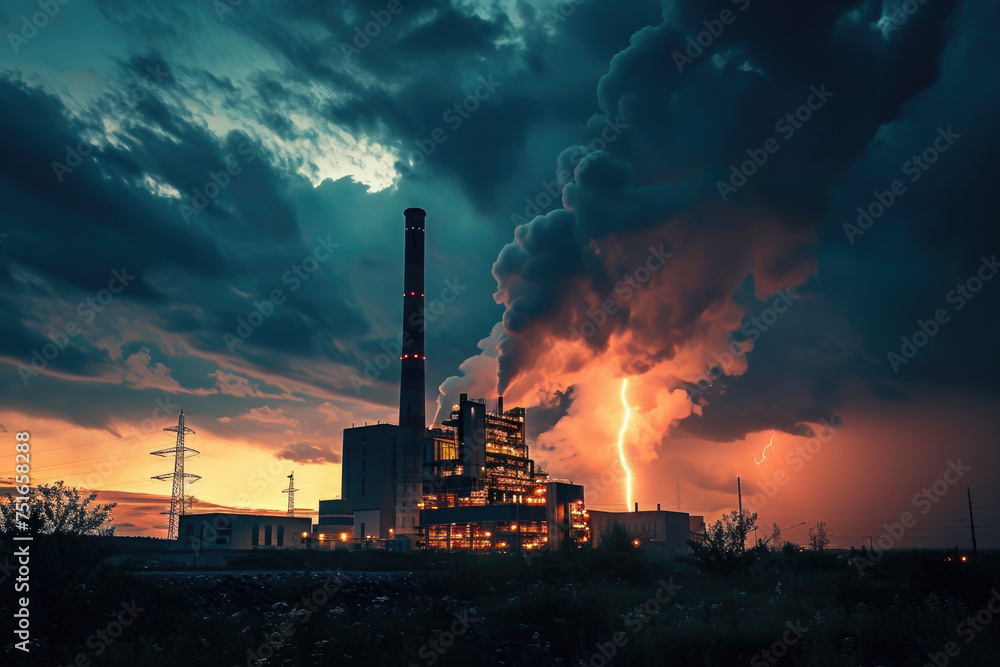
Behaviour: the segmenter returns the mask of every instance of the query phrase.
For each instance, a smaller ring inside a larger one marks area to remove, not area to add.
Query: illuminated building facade
[[[421,546],[434,549],[511,550],[557,547],[563,540],[585,545],[590,539],[583,487],[551,478],[530,459],[525,434],[525,409],[517,407],[504,411],[502,396],[498,399],[495,411],[490,411],[483,399],[470,399],[463,393],[448,420],[429,432],[425,440],[424,493],[420,506]]]
[[[425,418],[424,277],[424,237],[426,212],[418,207],[404,210],[404,268],[399,417],[397,423],[344,429],[341,498],[319,501],[318,531],[358,540],[389,541],[404,549],[412,547],[482,550],[519,550],[558,546],[565,541],[585,545],[590,539],[583,487],[550,477],[530,459],[525,434],[525,408],[503,409],[503,397],[498,397],[495,411],[488,410],[484,399],[471,400],[463,393],[448,419],[438,426],[427,430]]]

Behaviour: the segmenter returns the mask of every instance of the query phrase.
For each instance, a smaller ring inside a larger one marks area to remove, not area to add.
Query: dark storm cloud
[[[814,422],[837,413],[850,393],[866,384],[873,397],[891,402],[906,401],[925,384],[939,391],[995,391],[1000,359],[993,337],[1000,292],[989,285],[952,318],[916,357],[895,372],[886,358],[889,351],[900,352],[900,336],[910,336],[940,308],[953,309],[946,296],[957,284],[965,282],[1000,243],[995,226],[984,222],[995,215],[989,182],[996,181],[995,154],[1000,142],[992,117],[1000,100],[994,86],[977,75],[975,63],[995,59],[997,50],[975,26],[985,20],[996,20],[996,6],[985,16],[966,5],[964,14],[949,21],[955,34],[946,55],[923,52],[923,44],[910,40],[885,61],[925,63],[925,70],[908,71],[896,82],[871,84],[880,91],[901,90],[880,104],[887,114],[900,107],[900,100],[946,63],[934,88],[909,103],[904,119],[883,127],[867,148],[861,161],[829,196],[830,204],[820,233],[819,274],[811,283],[820,299],[803,303],[779,321],[771,333],[764,334],[749,357],[749,368],[743,376],[726,378],[707,393],[703,415],[685,419],[677,432],[723,441],[770,427],[794,434],[797,420]],[[856,225],[858,206],[866,207],[897,178],[908,188],[870,230],[852,237],[844,225]],[[925,172],[904,174],[903,166],[949,127],[963,136]],[[857,107],[875,117],[863,97]],[[878,80],[876,73],[867,71],[858,78]],[[932,33],[926,43],[941,43]],[[871,95],[877,109],[880,96]]]
[[[979,76],[975,63],[995,59],[996,47],[974,25],[999,18],[995,6],[985,16],[967,8],[956,24],[956,36],[938,85],[908,108],[907,118],[874,140],[865,158],[837,190],[825,223],[820,230],[819,271],[815,285],[823,300],[797,305],[751,353],[749,369],[743,377],[726,379],[724,396],[709,395],[703,417],[687,418],[680,431],[720,440],[733,437],[739,422],[789,431],[797,414],[835,413],[860,379],[877,399],[910,402],[926,387],[939,391],[995,391],[1000,358],[995,341],[1000,284],[985,283],[981,292],[956,312],[946,296],[975,273],[984,255],[989,259],[1000,246],[1000,233],[989,220],[996,218],[992,184],[998,175],[995,159],[1000,139],[993,117],[1000,101],[996,86]],[[941,307],[952,317],[914,358],[894,372],[886,353],[900,352],[902,336],[911,337]],[[868,230],[856,236],[844,227],[857,225],[858,207],[867,207],[898,178],[908,188]],[[932,144],[940,129],[950,127],[962,137],[913,182],[916,172],[903,173],[904,164]],[[763,422],[761,414],[785,415],[770,425]],[[732,418],[734,412],[746,413],[742,421]]]
[[[299,228],[284,192],[286,185],[269,164],[269,155],[248,136],[234,132],[221,144],[172,113],[152,94],[146,106],[137,108],[147,125],[130,119],[124,148],[94,148],[94,156],[57,180],[50,163],[65,160],[66,147],[86,146],[82,129],[73,128],[63,119],[58,101],[39,92],[4,80],[0,93],[10,123],[3,128],[16,159],[5,160],[3,170],[7,179],[0,185],[7,193],[13,221],[32,219],[17,236],[10,237],[6,256],[81,289],[96,290],[106,286],[109,270],[124,265],[139,276],[127,291],[127,298],[162,303],[164,296],[143,279],[144,274],[174,267],[194,277],[241,279],[251,276],[265,288],[282,286],[282,274],[311,253],[313,243],[304,244],[293,235]],[[224,301],[212,304],[206,312],[221,312],[220,333],[247,310],[247,300],[232,294],[228,310]],[[286,312],[297,308],[308,317],[329,317],[329,302],[322,305],[304,294],[293,294]],[[154,197],[140,186],[146,173],[184,193],[179,201]],[[197,195],[227,180],[228,184],[202,211],[195,207]],[[348,315],[350,308],[334,317],[341,330],[357,321],[358,311]],[[44,237],[66,239],[66,244],[48,245],[39,243]],[[82,256],[78,250],[93,238],[99,241]],[[261,237],[272,239],[265,253],[259,243]]]
[[[111,413],[92,414],[74,403],[72,385],[34,372],[67,374],[80,380],[104,378],[88,393],[118,404],[118,415],[133,413],[140,421],[154,399],[185,387],[165,378],[159,393],[130,391],[107,381],[122,370],[101,341],[122,334],[122,325],[138,316],[143,325],[188,336],[187,342],[211,354],[230,354],[222,335],[235,333],[239,321],[254,312],[253,300],[263,301],[276,289],[283,289],[286,299],[268,321],[234,353],[268,366],[286,354],[354,359],[350,351],[332,346],[329,336],[359,333],[368,328],[360,308],[338,277],[350,270],[342,257],[317,270],[312,285],[292,290],[298,280],[288,272],[313,254],[318,237],[304,238],[286,194],[289,182],[272,168],[272,155],[246,134],[233,132],[220,142],[194,124],[152,85],[126,116],[105,116],[119,128],[116,144],[88,144],[98,127],[71,115],[60,99],[14,78],[0,81],[0,103],[6,122],[1,130],[5,156],[0,165],[0,187],[14,231],[4,241],[3,276],[15,290],[5,290],[0,306],[9,323],[0,342],[0,354],[7,359],[3,381],[8,404],[55,416],[68,416],[86,425],[106,425]],[[113,270],[135,276],[103,312],[83,318],[76,306],[107,288]],[[202,360],[199,367],[178,375],[192,390],[216,392],[209,377],[219,366]],[[82,331],[51,360],[38,355],[69,322]],[[177,74],[157,55],[128,61],[137,75],[148,67],[171,73],[163,79],[169,84]],[[155,336],[138,342],[168,366],[183,365],[162,355],[173,346]],[[194,208],[197,196],[214,183],[224,185],[206,207]],[[96,103],[111,108],[121,112],[121,100],[104,98]],[[67,157],[67,148],[86,154],[79,162]],[[174,195],[153,194],[149,188],[173,188]],[[44,391],[47,405],[39,406],[34,394]],[[55,174],[52,162],[68,165]],[[135,350],[123,345],[126,357]]]
[[[943,49],[954,34],[953,1],[927,5],[887,39],[870,27],[881,18],[877,3],[756,3],[738,16],[705,54],[678,73],[672,54],[684,52],[686,37],[704,30],[703,20],[714,18],[732,2],[678,4],[663,25],[642,30],[613,61],[597,92],[605,117],[619,116],[630,128],[610,150],[622,163],[601,157],[563,191],[569,212],[557,211],[528,224],[501,253],[494,268],[507,309],[503,320],[509,334],[500,341],[501,392],[540,353],[538,346],[567,335],[568,324],[577,324],[578,282],[583,279],[601,300],[610,294],[590,242],[612,233],[627,237],[676,217],[678,197],[665,196],[665,183],[702,200],[687,210],[675,229],[685,238],[717,238],[717,262],[705,262],[697,293],[701,301],[665,305],[697,318],[713,304],[732,300],[743,278],[752,274],[768,283],[814,264],[817,253],[802,243],[802,233],[815,233],[831,210],[834,186],[852,164],[864,156],[879,129],[902,118],[904,106],[939,79]],[[750,369],[744,377],[726,379],[727,390],[706,407],[703,425],[691,426],[708,432],[706,437],[731,438],[767,426],[758,415],[776,415],[774,422],[790,433],[802,430],[797,423],[830,417],[842,400],[847,379],[854,373],[867,378],[886,394],[885,378],[873,367],[873,350],[853,347],[861,342],[852,330],[834,326],[824,330],[816,323],[834,320],[825,306],[810,306],[812,320],[794,312],[790,327],[751,353]],[[833,92],[805,126],[780,141],[780,151],[721,207],[718,189],[703,184],[729,180],[731,166],[776,133],[775,121],[805,102],[816,90]],[[737,254],[741,228],[765,218],[774,237],[799,238],[781,252],[748,263]],[[692,331],[675,316],[659,320],[658,331]],[[615,328],[609,325],[585,342],[599,350]],[[639,356],[671,352],[661,339],[654,348],[643,349]],[[623,309],[615,326],[628,327],[628,309]]]
[[[402,161],[397,165],[404,178],[425,179],[427,172],[440,171],[457,180],[484,210],[504,215],[535,187],[537,177],[518,178],[519,174],[538,167],[524,158],[530,130],[548,123],[565,124],[568,119],[579,118],[575,132],[581,140],[588,137],[583,122],[593,105],[593,84],[606,70],[608,57],[626,43],[631,33],[659,15],[655,2],[630,3],[626,7],[586,3],[564,21],[551,20],[525,3],[517,8],[526,25],[516,29],[506,15],[498,12],[486,19],[446,2],[404,4],[401,12],[358,49],[354,29],[374,20],[370,12],[385,12],[385,3],[273,3],[266,14],[242,6],[222,24],[254,39],[288,61],[281,79],[305,85],[326,84],[328,92],[319,96],[284,89],[272,73],[258,77],[259,98],[228,102],[256,114],[263,124],[288,137],[296,133],[271,112],[273,103],[291,111],[322,109],[322,116],[336,125],[377,140],[397,150]],[[468,117],[444,116],[479,86],[479,76],[497,79],[502,85]],[[412,171],[407,158],[419,148],[416,142],[425,141],[440,127],[449,139],[434,148],[425,165]],[[297,29],[303,22],[323,26],[330,35],[314,38]],[[343,45],[361,51],[345,53]]]
[[[164,364],[184,390],[212,390],[219,367],[231,363],[300,380],[321,392],[355,393],[350,381],[398,330],[398,211],[414,202],[438,216],[429,235],[428,285],[458,276],[472,286],[429,335],[430,382],[459,365],[498,316],[486,267],[511,235],[510,219],[573,154],[564,147],[588,142],[617,119],[629,127],[566,190],[567,206],[515,232],[525,248],[504,248],[494,268],[501,279],[526,278],[503,318],[524,343],[505,341],[501,367],[507,379],[527,365],[549,331],[565,332],[575,316],[563,306],[579,296],[578,282],[603,295],[632,267],[631,255],[604,266],[588,243],[631,234],[639,249],[674,215],[679,239],[705,241],[704,275],[691,276],[697,284],[653,313],[629,313],[587,341],[598,353],[610,335],[644,318],[631,369],[671,357],[710,305],[742,298],[752,316],[762,303],[739,293],[748,274],[764,285],[820,267],[805,299],[751,352],[749,371],[707,394],[703,417],[689,419],[680,428],[716,440],[767,426],[795,433],[799,423],[835,413],[853,374],[883,396],[905,401],[909,381],[991,384],[999,356],[990,338],[997,301],[987,292],[897,376],[884,356],[979,259],[997,250],[993,208],[996,86],[978,64],[995,60],[994,45],[968,36],[977,17],[954,23],[955,1],[929,2],[888,40],[868,26],[880,18],[880,3],[752,3],[695,62],[678,73],[672,54],[731,2],[667,4],[587,2],[556,23],[524,2],[509,17],[497,8],[410,2],[359,54],[341,50],[386,2],[361,2],[245,2],[218,17],[212,3],[100,3],[101,10],[129,46],[112,58],[110,94],[90,103],[7,71],[1,81],[0,188],[13,229],[0,247],[0,311],[9,324],[0,340],[0,356],[24,364],[66,317],[57,307],[29,318],[39,301],[76,303],[106,285],[109,271],[124,264],[140,276],[109,312],[138,326],[127,341],[96,344],[122,327],[115,318],[62,352],[48,368],[78,379],[118,372],[117,346]],[[852,246],[840,226],[939,124],[953,124],[965,138],[891,212]],[[402,161],[439,126],[449,135],[419,169],[400,166],[398,189],[372,193],[349,178],[310,184],[302,175],[311,159],[357,164],[383,146]],[[825,85],[835,95],[724,207],[714,183],[774,132],[775,119],[803,103],[811,86]],[[316,236],[329,234],[343,251],[294,292],[281,276],[310,253]],[[141,419],[158,392],[88,382],[88,393]],[[100,422],[74,398],[80,387],[51,376],[32,380],[52,398],[47,411]],[[223,339],[276,287],[289,299],[231,353]],[[454,131],[442,116],[475,88],[480,75],[503,83]],[[235,161],[241,172],[187,224],[180,208]],[[83,140],[100,146],[59,183],[50,166]],[[364,399],[391,406],[399,367],[392,365],[364,392]],[[752,236],[795,239],[755,263],[746,261],[744,246]],[[357,155],[329,154],[322,142],[341,132],[360,146]],[[567,412],[569,389],[540,418],[548,425]],[[165,73],[135,102],[128,95],[150,71]],[[7,363],[3,394],[24,395],[20,380]],[[239,397],[215,397],[211,410],[235,411]],[[949,234],[944,219],[962,227],[962,241]],[[919,106],[921,127],[904,125]],[[100,142],[109,120],[115,142]],[[306,374],[333,363],[338,373]],[[954,80],[941,92],[941,69]],[[902,226],[913,235],[901,239],[891,231]],[[805,241],[819,229],[819,249]]]

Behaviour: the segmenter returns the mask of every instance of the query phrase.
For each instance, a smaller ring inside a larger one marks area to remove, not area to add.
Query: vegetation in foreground
[[[1000,628],[985,624],[977,632],[962,623],[985,607],[1000,582],[1000,554],[981,554],[977,564],[940,552],[888,553],[861,572],[845,552],[758,549],[727,572],[704,556],[665,561],[647,555],[622,536],[608,535],[597,548],[518,556],[454,554],[312,553],[287,557],[308,557],[311,572],[155,573],[128,570],[119,539],[57,533],[35,539],[31,561],[31,652],[29,657],[4,642],[2,664],[154,667],[254,665],[309,667],[315,665],[605,665],[862,665],[923,665],[952,640],[961,651],[948,665],[992,665],[1000,654]],[[10,620],[13,600],[5,593],[0,613]],[[5,540],[0,564],[13,560],[11,542]]]

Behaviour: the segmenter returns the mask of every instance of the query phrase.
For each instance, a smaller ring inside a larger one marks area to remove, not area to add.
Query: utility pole
[[[741,480],[738,475],[737,479],[738,493],[739,524],[740,540],[741,540],[740,547],[741,554],[745,548],[745,541],[746,537],[745,532],[745,527],[743,515],[742,504]]]
[[[967,494],[969,510],[971,534],[974,558],[976,558],[978,554],[977,549],[977,544],[975,532],[973,511],[971,501],[971,490],[969,486],[967,486]]]

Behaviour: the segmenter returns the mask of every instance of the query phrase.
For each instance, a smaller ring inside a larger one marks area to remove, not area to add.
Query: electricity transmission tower
[[[185,426],[185,415],[181,409],[177,426],[164,428],[165,433],[176,433],[176,442],[174,447],[153,451],[151,455],[164,457],[174,455],[174,472],[151,477],[152,479],[164,481],[172,479],[172,490],[170,506],[170,511],[162,514],[169,514],[168,533],[167,538],[172,541],[178,538],[178,516],[185,514],[185,498],[184,494],[185,480],[190,479],[192,483],[202,477],[198,475],[184,472],[184,459],[188,456],[193,456],[200,453],[196,450],[185,446],[185,435],[196,433]]]
[[[294,517],[294,492],[299,489],[294,488],[294,473],[291,473],[288,477],[290,481],[287,489],[283,490],[283,493],[288,493],[288,503],[287,516]]]

